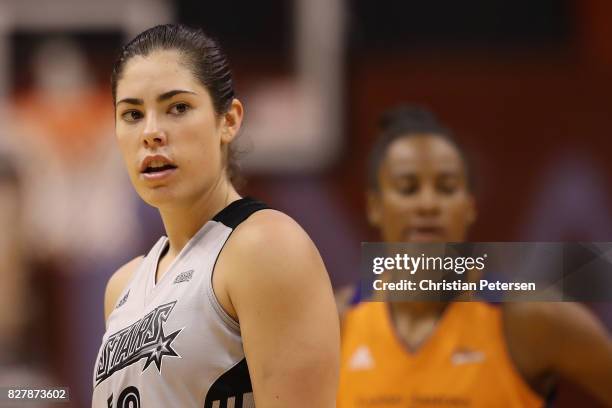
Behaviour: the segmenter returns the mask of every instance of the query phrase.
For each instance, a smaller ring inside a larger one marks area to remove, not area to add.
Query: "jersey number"
[[[137,388],[133,386],[129,386],[122,391],[118,398],[116,408],[141,408],[140,401],[140,397],[139,392]],[[108,408],[113,408],[113,394],[111,394],[107,401],[108,405]]]

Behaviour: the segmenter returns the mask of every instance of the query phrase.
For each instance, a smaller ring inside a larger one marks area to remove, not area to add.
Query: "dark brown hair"
[[[468,187],[471,191],[475,185],[471,163],[462,147],[458,144],[452,131],[442,124],[431,111],[415,105],[401,105],[384,112],[379,120],[379,134],[374,145],[369,158],[367,173],[368,190],[377,191],[379,187],[378,182],[378,172],[389,147],[395,140],[406,137],[411,137],[421,134],[430,134],[448,141],[457,149],[463,160],[466,170],[468,182]]]
[[[195,77],[208,91],[211,97],[216,114],[221,115],[228,111],[235,96],[232,77],[228,59],[217,41],[208,35],[201,29],[193,28],[179,24],[166,24],[153,27],[139,34],[122,48],[120,54],[113,67],[111,78],[112,95],[114,105],[116,101],[117,82],[120,80],[127,62],[135,56],[141,56],[145,57],[157,50],[176,50],[180,52],[187,66]],[[226,162],[226,170],[229,178],[234,184],[242,182],[239,176],[239,167],[236,159],[237,153],[232,144],[227,149]]]

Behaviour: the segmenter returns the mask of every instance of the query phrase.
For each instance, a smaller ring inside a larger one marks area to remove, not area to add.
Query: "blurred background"
[[[612,2],[605,0],[487,0],[448,1],[288,0],[213,2],[146,0],[73,1],[0,0],[0,229],[0,384],[54,384],[71,387],[73,407],[90,406],[93,363],[104,331],[103,298],[106,281],[117,267],[148,249],[164,231],[156,211],[140,201],[130,185],[114,142],[109,73],[121,44],[139,32],[157,23],[178,22],[199,26],[220,39],[232,62],[237,92],[246,107],[245,125],[240,140],[246,184],[242,194],[256,196],[297,219],[318,245],[336,288],[357,280],[360,242],[379,239],[366,223],[364,194],[367,153],[376,135],[377,118],[384,110],[403,101],[431,108],[465,146],[475,167],[479,218],[469,238],[474,241],[612,241]],[[574,386],[561,383],[557,406],[598,406]],[[591,309],[611,328],[612,310],[608,304],[590,304]]]

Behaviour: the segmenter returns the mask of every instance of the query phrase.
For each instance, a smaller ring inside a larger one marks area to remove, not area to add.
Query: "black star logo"
[[[172,343],[174,340],[183,329],[179,329],[166,337],[163,332],[163,327],[160,327],[160,334],[158,340],[156,344],[151,346],[150,351],[146,354],[147,359],[144,366],[143,371],[152,363],[150,362],[155,362],[159,372],[161,373],[162,358],[165,356],[180,357],[172,347]]]

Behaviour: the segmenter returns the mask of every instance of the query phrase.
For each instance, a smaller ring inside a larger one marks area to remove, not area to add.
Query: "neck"
[[[170,245],[167,253],[172,257],[176,256],[187,243],[205,223],[212,219],[215,215],[230,203],[241,198],[229,181],[225,181],[217,184],[207,192],[188,204],[159,209],[160,213]]]
[[[391,316],[395,330],[412,352],[416,352],[433,333],[440,319],[443,312],[448,305],[448,302],[390,302]]]

